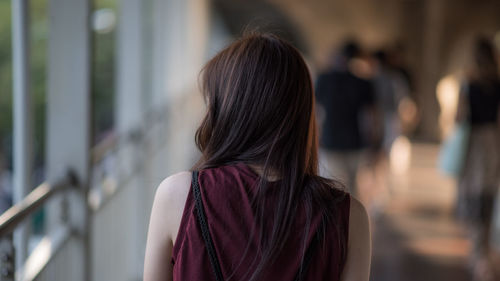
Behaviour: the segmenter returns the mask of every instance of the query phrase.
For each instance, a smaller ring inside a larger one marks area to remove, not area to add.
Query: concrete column
[[[89,280],[91,270],[88,261],[89,254],[88,237],[89,218],[86,197],[89,175],[90,142],[91,138],[90,127],[90,61],[91,40],[89,31],[90,0],[49,0],[49,36],[47,108],[47,140],[46,157],[47,178],[48,182],[54,182],[65,176],[68,169],[72,169],[78,177],[82,186],[80,190],[69,195],[69,221],[77,237],[77,245],[72,245],[71,257],[66,260],[67,264],[56,265],[60,267],[71,268],[71,277],[66,277],[72,280]],[[47,207],[47,225],[48,231],[55,229],[61,222],[62,209],[60,200],[54,200]]]
[[[117,63],[116,68],[117,72],[116,87],[117,91],[116,96],[116,128],[119,134],[127,133],[132,129],[138,128],[142,124],[143,114],[143,106],[142,83],[143,79],[142,74],[142,70],[143,66],[142,61],[143,48],[142,27],[143,23],[142,14],[142,1],[138,0],[123,0],[120,5],[119,16],[119,20],[117,30]]]
[[[166,55],[168,42],[167,41],[167,17],[165,14],[168,8],[168,1],[164,0],[153,0],[153,22],[152,31],[153,35],[152,50],[153,54],[152,67],[153,71],[151,79],[152,89],[152,108],[154,108],[165,103],[166,97],[166,74],[167,62]]]
[[[420,132],[421,136],[428,140],[439,140],[439,128],[438,117],[440,111],[436,96],[436,89],[437,83],[440,77],[442,64],[441,53],[442,40],[444,27],[444,20],[447,0],[427,0],[424,5],[424,15],[422,43],[422,66],[418,75],[418,95],[417,99],[420,106],[421,114],[421,121]]]
[[[145,1],[137,0],[123,0],[120,5],[117,35],[116,98],[115,102],[116,110],[116,130],[119,136],[118,149],[119,177],[123,179],[135,173],[133,181],[135,184],[128,187],[124,186],[120,188],[132,188],[133,197],[130,197],[128,204],[130,220],[133,221],[127,234],[130,242],[127,259],[129,264],[124,270],[128,270],[128,275],[139,279],[142,275],[142,266],[144,258],[143,254],[145,246],[143,236],[147,229],[147,222],[144,218],[148,208],[145,204],[144,175],[144,161],[146,161],[143,138],[148,130],[144,122],[146,110],[149,106],[149,94],[144,92],[144,79],[143,74],[145,53],[152,50],[145,50],[144,33],[145,18],[143,18]]]

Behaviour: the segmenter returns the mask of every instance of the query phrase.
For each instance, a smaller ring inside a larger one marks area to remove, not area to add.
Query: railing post
[[[13,236],[12,234],[7,235],[7,236],[0,238],[0,281],[14,281],[15,279],[14,272],[15,274],[15,254]]]

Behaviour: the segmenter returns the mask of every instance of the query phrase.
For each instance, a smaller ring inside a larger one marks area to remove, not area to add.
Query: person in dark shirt
[[[324,114],[321,131],[320,144],[323,150],[323,155],[326,174],[336,177],[344,182],[353,195],[357,194],[356,177],[363,150],[371,141],[368,130],[371,126],[365,123],[371,118],[365,118],[374,105],[374,90],[371,82],[356,75],[353,63],[360,53],[360,49],[356,43],[347,43],[343,48],[335,64],[332,68],[318,76],[316,84],[316,98],[318,103],[323,110]]]
[[[460,217],[465,220],[472,242],[471,257],[474,279],[483,281],[496,280],[493,274],[493,266],[489,258],[491,249],[490,242],[491,225],[493,220],[494,201],[497,196],[500,179],[500,146],[499,123],[500,91],[500,79],[493,45],[487,39],[481,38],[475,42],[473,56],[473,68],[461,89],[459,106],[456,119],[460,122],[467,122],[470,126],[470,132],[464,166],[458,180],[458,209]]]

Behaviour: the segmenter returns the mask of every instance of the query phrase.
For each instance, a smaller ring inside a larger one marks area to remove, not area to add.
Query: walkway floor
[[[369,207],[372,218],[373,246],[372,281],[412,281],[445,280],[461,281],[472,280],[465,266],[469,244],[462,230],[452,215],[453,204],[455,193],[454,182],[440,175],[436,168],[436,158],[439,146],[423,144],[412,144],[410,167],[406,173],[389,176],[387,188],[383,191],[386,195],[379,208]]]

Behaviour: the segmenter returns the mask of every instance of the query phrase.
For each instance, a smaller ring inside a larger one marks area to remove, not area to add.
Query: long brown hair
[[[208,109],[206,115],[196,133],[196,143],[203,155],[195,168],[201,169],[221,166],[239,162],[264,168],[258,184],[258,191],[254,202],[258,227],[253,229],[260,229],[260,258],[249,280],[257,280],[262,277],[267,266],[271,266],[287,241],[295,215],[300,206],[305,206],[308,222],[310,222],[313,207],[324,211],[324,219],[332,221],[333,217],[335,196],[331,191],[335,183],[318,176],[317,133],[314,109],[314,92],[309,71],[299,51],[290,44],[274,35],[252,33],[236,41],[219,53],[207,63],[202,72],[201,87]],[[265,210],[267,193],[274,192],[279,199],[272,211],[274,215],[269,215],[270,210]],[[279,188],[274,185],[271,191],[269,183],[265,179],[272,174],[282,179]],[[269,218],[273,221],[272,229],[263,228]],[[306,238],[310,228],[307,225],[304,233]]]

